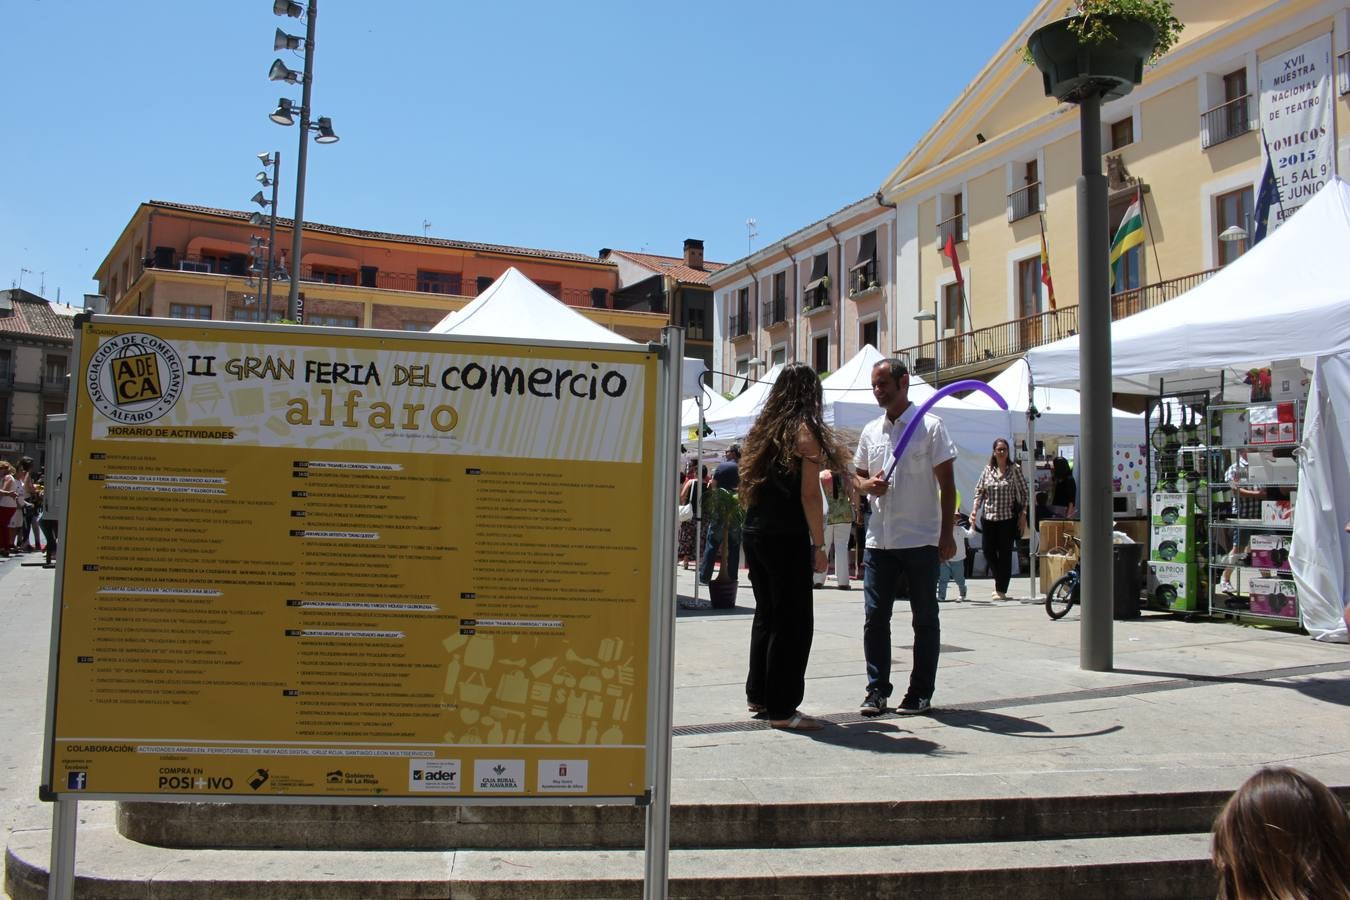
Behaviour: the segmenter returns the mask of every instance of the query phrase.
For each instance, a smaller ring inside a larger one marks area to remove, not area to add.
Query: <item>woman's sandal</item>
[[[826,724],[822,721],[805,716],[799,712],[795,712],[790,718],[785,720],[771,720],[769,724],[774,729],[794,731],[816,731],[823,730]]]

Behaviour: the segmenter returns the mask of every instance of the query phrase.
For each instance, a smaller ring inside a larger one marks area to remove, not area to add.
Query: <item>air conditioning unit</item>
[[[211,273],[211,268],[210,263],[198,261],[181,260],[178,267],[180,271],[186,271],[207,273]]]

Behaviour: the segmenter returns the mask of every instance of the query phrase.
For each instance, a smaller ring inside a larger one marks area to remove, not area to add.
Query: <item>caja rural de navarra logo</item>
[[[135,424],[151,422],[163,416],[173,408],[182,392],[184,377],[182,360],[176,350],[163,339],[145,333],[130,333],[113,337],[99,346],[91,359],[86,378],[86,385],[91,400],[102,415],[120,424]]]

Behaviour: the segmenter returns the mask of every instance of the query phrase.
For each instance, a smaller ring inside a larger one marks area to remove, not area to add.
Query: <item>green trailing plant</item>
[[[1174,14],[1172,0],[1080,0],[1066,9],[1065,17],[1071,19],[1068,28],[1084,46],[1099,45],[1114,38],[1108,19],[1117,17],[1143,22],[1153,27],[1157,36],[1148,64],[1154,63],[1176,45],[1184,25]],[[1034,65],[1035,61],[1028,46],[1023,46],[1021,53],[1023,61]]]
[[[702,515],[710,527],[720,527],[721,541],[718,552],[721,563],[715,581],[735,581],[738,573],[730,571],[726,563],[729,549],[729,538],[733,529],[738,531],[743,525],[745,514],[737,493],[716,486],[705,491],[701,504]]]

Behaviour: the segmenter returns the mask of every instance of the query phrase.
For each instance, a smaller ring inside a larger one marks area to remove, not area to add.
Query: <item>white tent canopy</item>
[[[1340,177],[1333,177],[1318,194],[1269,237],[1218,273],[1178,298],[1112,323],[1112,368],[1117,392],[1158,393],[1160,377],[1178,384],[1199,375],[1266,364],[1274,360],[1342,353],[1350,344],[1350,187]],[[1026,356],[1037,385],[1077,386],[1080,376],[1077,336],[1030,350]]]
[[[1115,390],[1151,394],[1202,377],[1241,380],[1236,373],[1274,360],[1316,358],[1299,469],[1299,499],[1291,555],[1304,626],[1317,638],[1346,641],[1346,630],[1340,615],[1350,591],[1350,537],[1342,529],[1350,514],[1350,479],[1345,478],[1347,445],[1345,432],[1333,423],[1350,420],[1350,252],[1350,185],[1335,176],[1312,199],[1266,239],[1206,281],[1175,299],[1112,324],[1112,363]],[[1079,382],[1078,338],[1070,338],[1031,350],[1026,357],[1037,384],[1068,385]]]
[[[486,336],[547,339],[553,341],[630,347],[637,343],[602,326],[547,293],[516,268],[511,267],[463,309],[447,315],[431,329],[432,333],[471,337]]]
[[[703,414],[705,421],[709,418],[728,405],[729,401],[706,385],[702,385],[703,401]],[[697,428],[699,421],[699,402],[697,396],[685,398],[682,403],[680,425],[682,430]]]
[[[783,363],[773,367],[760,379],[751,382],[742,393],[729,402],[714,415],[705,416],[705,422],[714,433],[704,443],[728,444],[742,439],[748,432],[768,396],[773,384],[784,369]]]
[[[624,337],[597,323],[550,295],[515,267],[509,267],[499,278],[461,310],[449,313],[431,329],[432,333],[469,337],[496,337],[547,340],[551,342],[573,342],[596,346],[635,346],[638,342]],[[682,397],[697,396],[706,367],[703,360],[685,357],[682,370]]]

